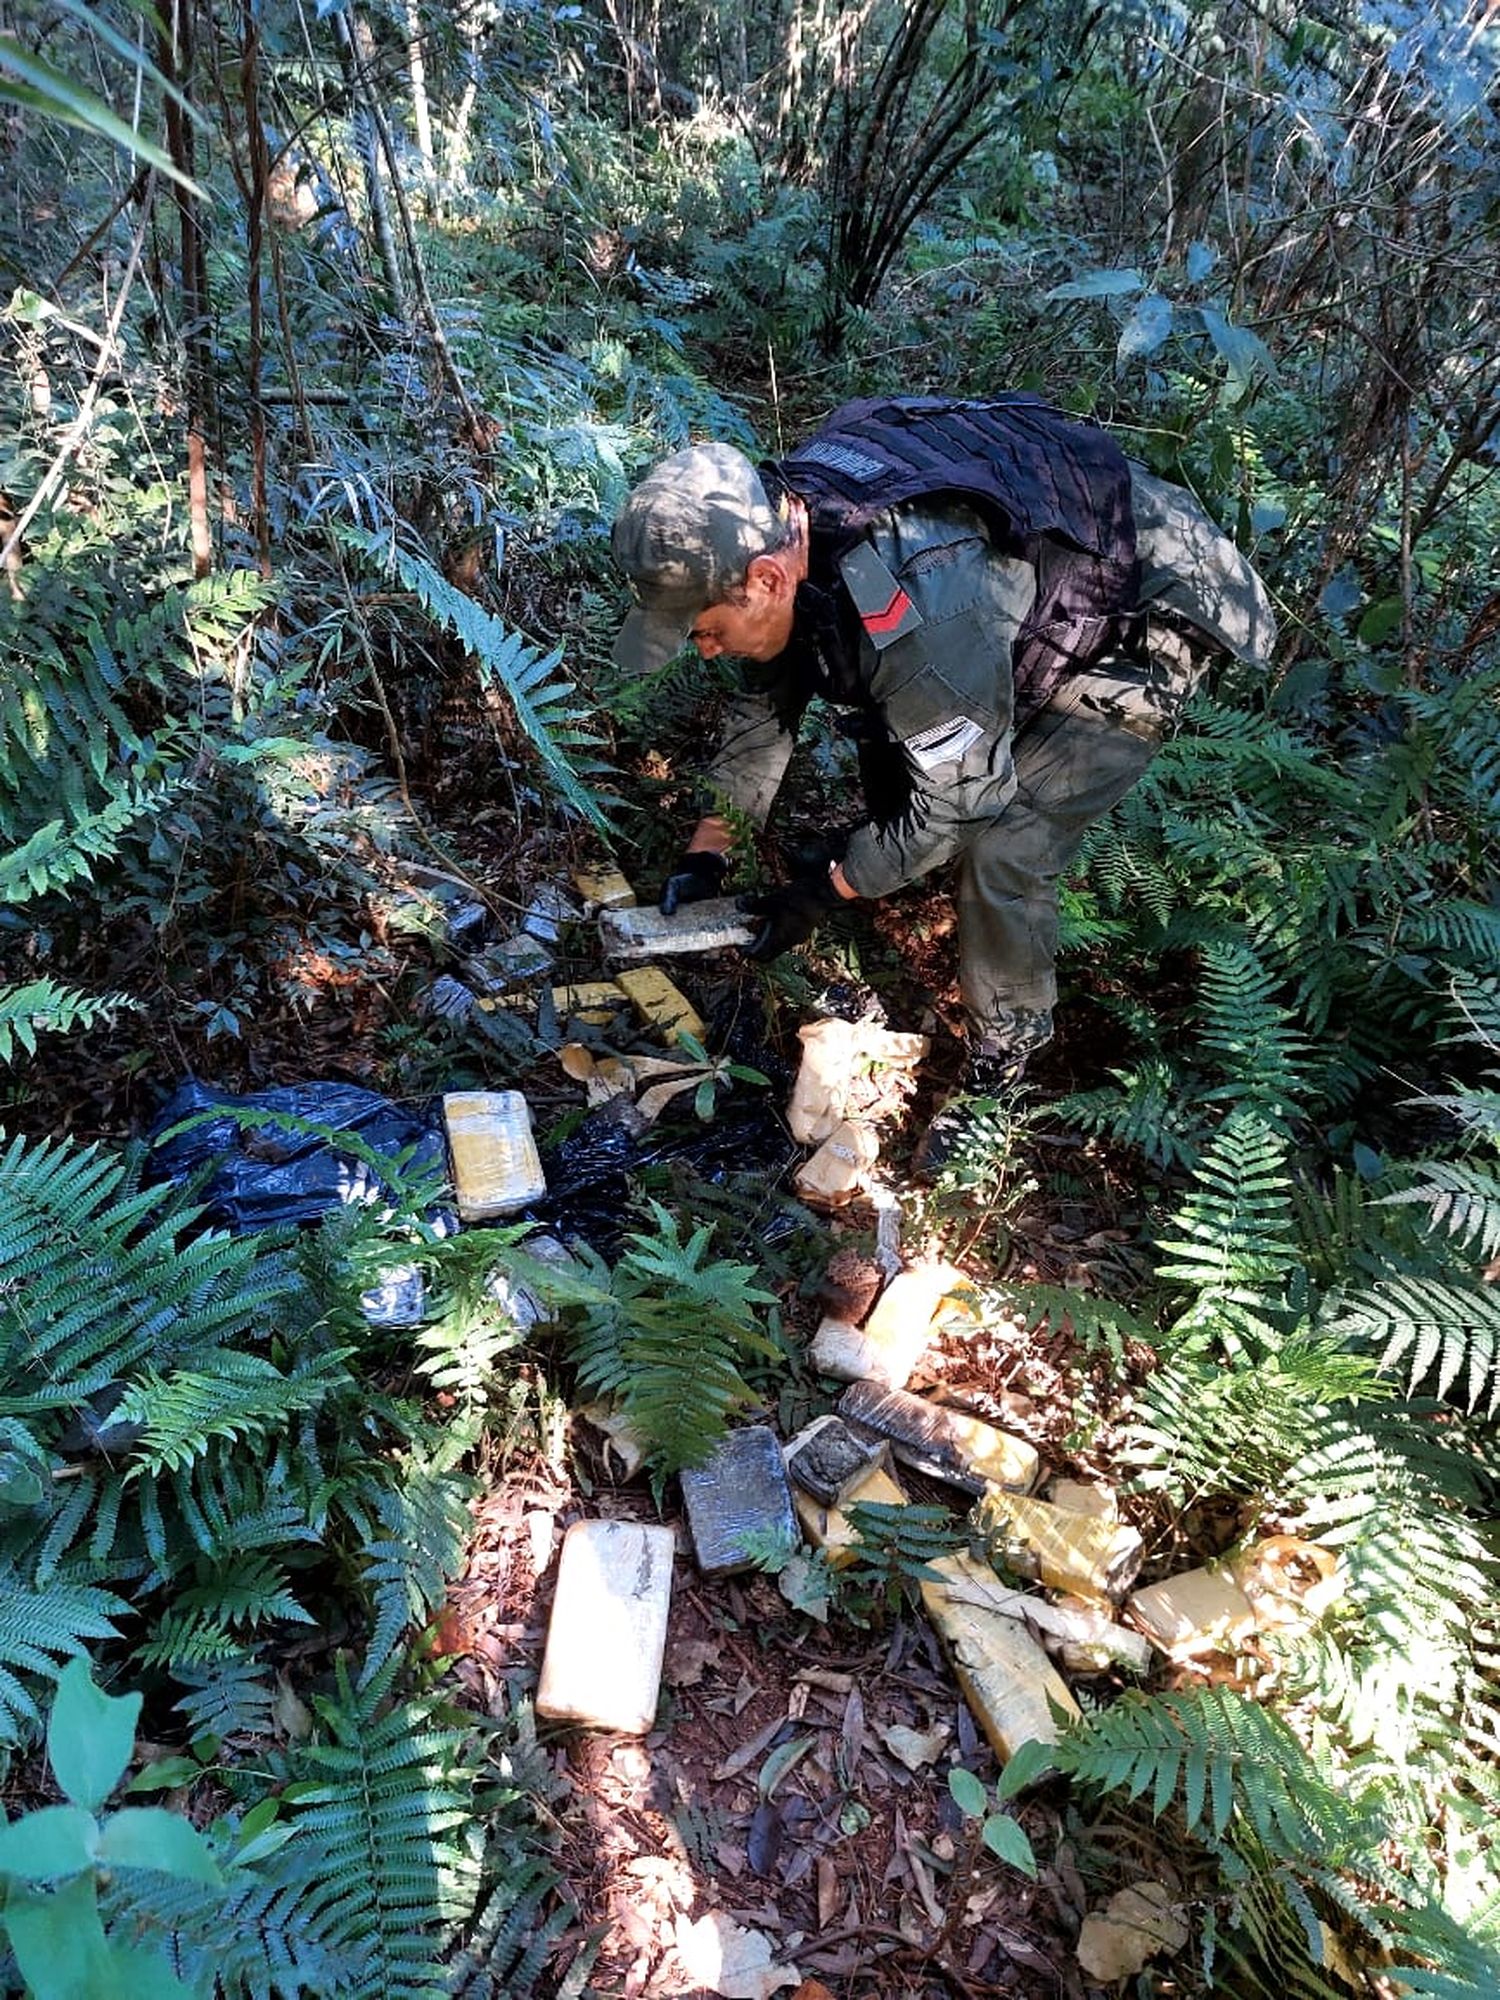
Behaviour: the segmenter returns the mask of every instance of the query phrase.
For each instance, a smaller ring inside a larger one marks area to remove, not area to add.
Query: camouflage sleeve
[[[726,725],[713,758],[704,774],[704,782],[717,800],[725,800],[759,826],[765,823],[797,742],[795,722],[785,724],[773,691],[751,691],[736,697],[730,704]]]
[[[1230,537],[1220,530],[1188,491],[1154,477],[1132,462],[1131,489],[1141,567],[1140,599],[1145,606],[1159,605],[1203,632],[1210,642],[1246,664],[1268,666],[1276,644],[1276,620],[1264,584]]]
[[[870,640],[872,692],[921,780],[925,819],[903,838],[866,825],[853,834],[843,866],[847,881],[863,897],[881,897],[947,861],[1004,811],[1014,791],[1010,741],[1012,720],[1011,648],[1036,592],[1032,566],[997,554],[976,515],[966,508],[898,510],[871,536],[877,553],[914,604],[922,622],[878,651]]]

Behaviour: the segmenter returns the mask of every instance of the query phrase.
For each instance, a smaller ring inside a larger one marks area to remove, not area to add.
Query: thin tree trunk
[[[464,433],[476,447],[483,448],[487,441],[486,426],[471,401],[458,370],[432,298],[389,127],[363,60],[368,49],[368,30],[356,15],[354,29],[358,53],[353,58],[375,137],[389,171],[392,196],[398,214],[416,298],[416,321],[424,327],[433,346],[444,381],[462,410]]]
[[[196,198],[176,181],[171,191],[178,210],[184,356],[184,381],[190,532],[195,577],[206,576],[213,565],[213,550],[209,520],[206,436],[210,425],[212,389],[208,294],[204,234]],[[158,0],[158,66],[165,77],[187,93],[192,84],[194,0]],[[167,148],[175,166],[189,179],[194,177],[194,127],[174,94],[164,97]]]
[[[406,0],[407,49],[412,98],[414,126],[417,148],[427,176],[432,176],[435,164],[432,125],[425,71],[425,60],[419,4],[419,0]]]
[[[261,377],[264,341],[263,316],[263,242],[269,168],[269,150],[258,101],[259,31],[254,0],[241,0],[241,90],[244,110],[249,173],[247,208],[248,357],[247,364],[252,457],[253,507],[260,574],[268,580],[272,574],[267,469],[267,442],[265,412],[261,397]]]
[[[368,30],[357,18],[352,32],[348,17],[341,10],[333,15],[341,62],[354,107],[353,125],[360,157],[375,246],[392,313],[403,321],[410,321],[410,308],[395,239],[381,164],[378,102],[369,81],[365,61]]]

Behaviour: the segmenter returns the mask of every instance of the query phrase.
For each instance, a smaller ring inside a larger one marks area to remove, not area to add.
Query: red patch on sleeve
[[[867,632],[873,637],[881,636],[895,629],[906,616],[912,607],[910,598],[904,590],[898,587],[888,604],[882,610],[862,612],[862,622]]]

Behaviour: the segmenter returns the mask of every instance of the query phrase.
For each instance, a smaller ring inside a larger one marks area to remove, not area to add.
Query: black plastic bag
[[[311,1082],[232,1097],[188,1077],[171,1095],[150,1127],[152,1177],[183,1183],[207,1167],[212,1169],[198,1196],[214,1219],[237,1231],[315,1220],[336,1205],[390,1202],[398,1181],[446,1170],[444,1141],[436,1119],[357,1086],[338,1082]],[[274,1116],[294,1118],[358,1140],[358,1151],[346,1150],[327,1137],[277,1126]],[[205,1113],[220,1112],[169,1138],[157,1138],[185,1120]],[[266,1122],[244,1125],[228,1111],[274,1114]]]

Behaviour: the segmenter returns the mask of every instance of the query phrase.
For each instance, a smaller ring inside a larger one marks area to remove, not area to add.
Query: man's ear
[[[795,595],[796,584],[789,565],[778,552],[760,554],[750,560],[746,572],[746,584],[756,583],[770,602],[783,602]]]

